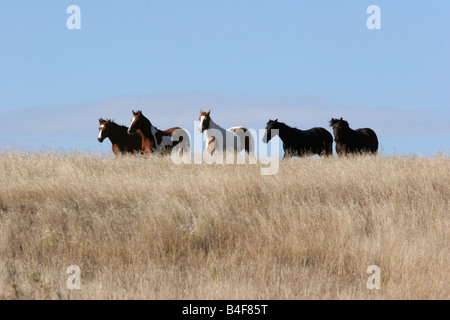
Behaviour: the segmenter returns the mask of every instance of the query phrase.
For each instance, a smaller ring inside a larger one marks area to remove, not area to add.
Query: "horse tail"
[[[245,128],[242,128],[242,129],[244,133],[245,134],[241,135],[241,140],[244,145],[245,153],[246,151],[247,155],[252,156],[254,155],[254,151],[255,141],[253,136],[249,130]]]
[[[377,135],[376,135],[374,131],[373,134],[373,149],[372,151],[373,155],[377,155],[378,151],[379,142],[378,141]]]
[[[245,149],[245,153],[246,151],[247,155],[254,155],[254,151],[255,141],[253,136],[251,133],[251,132],[244,128],[245,132],[247,132],[244,137]]]
[[[331,143],[327,143],[326,150],[326,155],[328,156],[332,156],[333,154],[332,141]]]
[[[184,133],[179,136],[179,140],[178,143],[184,142],[183,143],[185,147],[190,148],[190,141],[189,136],[186,130],[182,129],[183,128],[178,128],[179,131],[180,129],[182,133]]]
[[[331,134],[326,130],[324,128],[324,136],[325,134],[323,141],[324,141],[325,153],[326,156],[332,156],[333,154],[333,138]]]
[[[377,155],[379,143],[378,140],[376,133],[371,129],[369,128],[367,128],[365,129],[369,137],[369,142],[368,149],[373,155]]]

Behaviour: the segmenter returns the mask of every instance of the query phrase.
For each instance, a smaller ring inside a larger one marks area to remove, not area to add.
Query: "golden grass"
[[[114,158],[74,153],[52,154],[2,152],[0,159],[0,298],[8,299],[449,299],[449,242],[450,161],[446,155],[431,158],[401,157],[306,159],[281,161],[278,175],[260,176],[260,165],[174,165],[169,158],[133,156]],[[81,270],[81,290],[68,290],[66,268],[77,264]],[[370,264],[381,268],[381,290],[369,290],[366,286]]]

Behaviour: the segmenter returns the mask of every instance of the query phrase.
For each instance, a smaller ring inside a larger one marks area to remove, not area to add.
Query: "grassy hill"
[[[261,176],[259,165],[175,165],[169,158],[133,156],[115,158],[69,153],[62,154],[2,152],[0,159],[0,298],[9,299],[355,299],[449,299],[449,237],[450,159],[446,156],[428,158],[406,157],[346,158],[282,160],[277,175]],[[381,290],[369,290],[366,285],[369,265],[378,265],[381,271]],[[66,271],[70,265],[78,265],[81,271],[81,290],[68,290],[66,283],[70,275]]]

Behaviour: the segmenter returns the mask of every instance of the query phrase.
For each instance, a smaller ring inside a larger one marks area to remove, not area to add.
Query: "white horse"
[[[212,156],[217,153],[227,152],[238,153],[245,149],[245,151],[249,156],[253,156],[254,152],[254,139],[250,131],[246,128],[241,126],[233,127],[226,129],[221,127],[212,120],[210,116],[211,109],[207,112],[200,110],[199,125],[198,129],[201,133],[205,132],[208,153]]]

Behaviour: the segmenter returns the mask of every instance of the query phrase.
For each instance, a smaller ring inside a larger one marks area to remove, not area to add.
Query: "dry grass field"
[[[450,269],[449,231],[450,159],[446,155],[433,157],[368,157],[317,159],[281,160],[278,175],[260,176],[260,165],[175,165],[170,158],[133,156],[116,158],[72,152],[62,154],[1,152],[0,160],[0,299],[316,299],[450,299]],[[381,290],[369,290],[366,285],[369,265],[378,265],[381,271]],[[69,290],[65,282],[72,275],[65,272],[70,265],[78,265],[81,271],[81,289]]]

